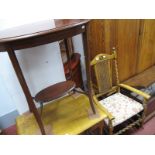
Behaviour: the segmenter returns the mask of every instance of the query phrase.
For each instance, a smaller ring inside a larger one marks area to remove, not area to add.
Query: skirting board
[[[17,110],[13,111],[5,115],[0,117],[0,129],[4,129],[9,127],[15,124],[15,120],[16,118],[19,114]]]

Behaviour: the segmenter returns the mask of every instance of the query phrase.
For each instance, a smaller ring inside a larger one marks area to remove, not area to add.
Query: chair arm
[[[104,112],[105,112],[105,113],[110,120],[113,120],[114,118],[111,113],[110,113],[100,104],[95,95],[94,94],[93,99],[94,101],[97,106]]]
[[[137,94],[142,96],[143,97],[148,100],[151,96],[148,94],[139,90],[132,87],[128,85],[124,84],[120,84],[117,86],[124,88],[133,92]]]

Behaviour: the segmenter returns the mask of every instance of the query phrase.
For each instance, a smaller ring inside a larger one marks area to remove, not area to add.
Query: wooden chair
[[[92,81],[94,93],[93,98],[94,102],[107,114],[108,117],[109,118],[105,120],[105,124],[107,124],[109,130],[108,130],[110,134],[121,134],[129,129],[130,129],[138,125],[142,125],[144,121],[146,110],[146,105],[147,101],[150,97],[151,96],[141,91],[127,85],[119,83],[117,64],[116,58],[117,58],[116,52],[114,48],[113,47],[113,52],[111,55],[105,54],[98,54],[91,62],[91,66],[93,67],[96,79],[96,82]],[[128,93],[127,94],[125,90],[133,92],[138,94],[142,96],[143,98],[143,102],[141,102],[135,99],[131,98]]]

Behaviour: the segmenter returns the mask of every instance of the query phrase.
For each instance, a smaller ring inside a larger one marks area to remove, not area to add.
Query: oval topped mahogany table
[[[34,98],[36,102],[41,102],[39,103],[48,102],[54,100],[61,97],[65,95],[74,89],[76,85],[75,86],[75,82],[71,81],[62,81],[64,82],[60,82],[50,86],[44,89],[37,93],[35,97]]]
[[[21,86],[26,97],[30,112],[32,112],[34,115],[40,128],[42,134],[46,134],[45,131],[41,118],[34,103],[33,99],[30,93],[29,89],[27,85],[21,69],[15,53],[15,50],[26,49],[24,48],[29,48],[50,43],[64,39],[65,43],[66,43],[67,38],[69,38],[79,34],[83,34],[83,41],[85,57],[86,66],[87,80],[89,99],[91,107],[94,113],[96,113],[92,100],[91,89],[90,90],[91,85],[90,80],[91,82],[91,77],[89,63],[90,62],[89,58],[87,33],[88,33],[89,20],[71,19],[60,20],[62,19],[58,20],[55,20],[55,28],[52,27],[52,22],[51,20],[41,21],[36,23],[23,25],[5,30],[1,31],[0,32],[0,52],[5,52],[6,50],[8,54],[13,66]]]

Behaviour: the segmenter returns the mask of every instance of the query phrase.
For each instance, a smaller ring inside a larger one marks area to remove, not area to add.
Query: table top
[[[91,108],[90,106],[88,97],[85,95],[80,94],[78,97],[78,95],[72,96],[67,96],[46,105],[44,107],[42,115],[42,119],[46,130],[48,128],[48,134],[60,135],[69,134],[73,135],[82,133],[83,132],[98,123],[102,121],[107,117],[105,113],[95,105],[96,110],[99,114],[95,117],[93,117],[94,113],[90,114],[89,111]],[[24,134],[29,135],[40,134],[39,130],[40,131],[36,121],[33,114],[32,113],[28,113],[17,117],[16,121],[17,129],[18,134]]]
[[[55,25],[53,27],[52,20],[50,20],[40,21],[35,23],[18,26],[1,31],[0,32],[0,43],[3,42],[5,42],[15,40],[26,38],[27,38],[38,35],[54,32],[66,29],[83,24],[89,21],[90,20],[70,19],[65,19],[61,20],[59,19],[55,19],[54,21]]]
[[[12,44],[17,44],[17,41],[25,40],[26,41],[21,43],[24,43],[29,40],[30,40],[29,44],[31,44],[31,39],[35,39],[35,40],[32,41],[39,41],[35,38],[41,37],[45,37],[46,35],[53,34],[58,35],[56,36],[51,36],[55,38],[55,39],[51,40],[51,38],[49,35],[48,38],[49,40],[54,41],[58,40],[56,38],[61,39],[62,39],[60,35],[61,34],[56,34],[59,32],[66,31],[66,32],[62,37],[69,35],[69,31],[68,33],[67,30],[77,27],[82,28],[80,29],[85,29],[85,27],[78,27],[84,25],[89,22],[89,20],[81,19],[58,19],[56,20],[49,20],[41,21],[29,24],[27,24],[15,27],[0,31],[0,51],[6,50],[6,49],[10,47],[16,49]],[[41,44],[42,43],[37,43],[36,46]],[[77,30],[76,32],[75,31],[73,32],[78,34]],[[18,47],[17,50],[18,49],[22,49]],[[48,44],[48,41],[47,42]],[[44,45],[44,42],[43,43]]]

